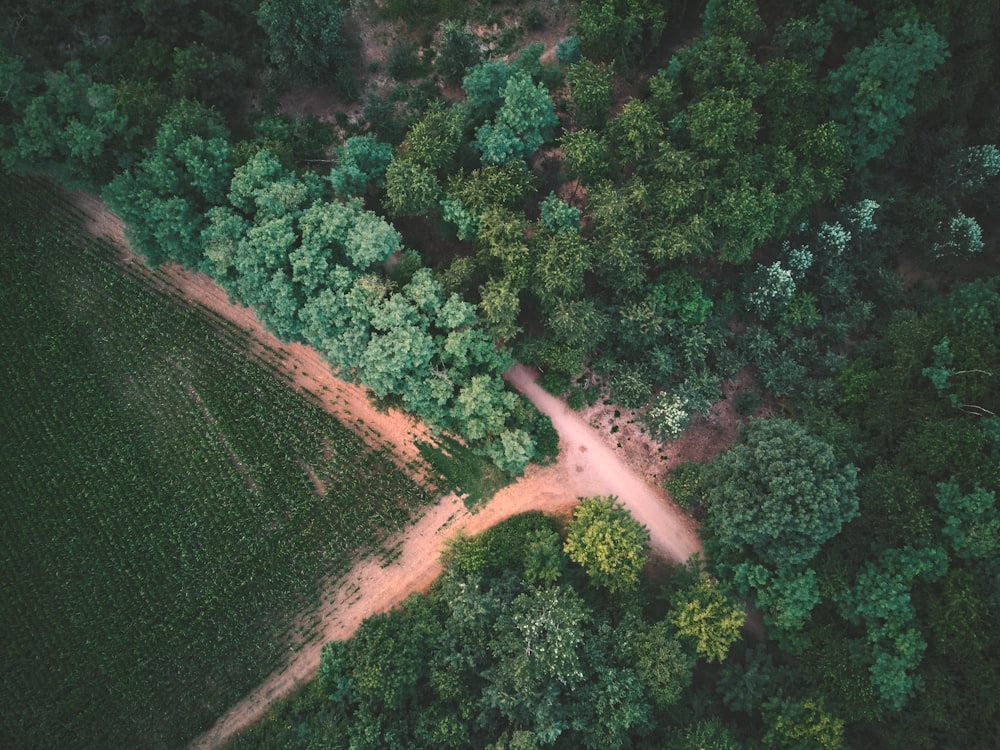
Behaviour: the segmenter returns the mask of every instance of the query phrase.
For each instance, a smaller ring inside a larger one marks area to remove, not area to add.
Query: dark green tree
[[[312,81],[319,81],[332,76],[338,67],[348,62],[345,41],[342,35],[345,5],[341,0],[263,0],[256,12],[256,17],[267,38],[269,59],[283,74]]]
[[[794,422],[779,418],[751,422],[744,432],[742,442],[722,454],[705,469],[702,476],[709,500],[706,523],[722,553],[739,555],[748,550],[765,564],[774,567],[802,565],[815,556],[823,542],[837,534],[858,512],[856,469],[853,465],[842,466],[829,445]]]
[[[907,21],[898,27],[883,29],[876,40],[863,49],[856,48],[847,54],[842,65],[829,74],[829,83],[833,98],[830,115],[841,127],[844,139],[851,149],[857,167],[884,154],[903,131],[902,120],[914,110],[913,99],[922,74],[933,70],[948,57],[947,43],[930,24]]]

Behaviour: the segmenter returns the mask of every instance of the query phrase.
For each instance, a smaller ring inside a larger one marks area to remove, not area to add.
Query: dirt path
[[[616,494],[638,520],[649,527],[654,554],[678,562],[702,550],[694,523],[673,506],[664,493],[643,481],[584,420],[538,386],[531,371],[519,364],[506,374],[508,381],[551,418],[560,436],[560,454],[555,465],[529,468],[523,477],[501,491],[475,514],[470,514],[458,498],[449,495],[426,510],[413,526],[384,544],[399,555],[387,566],[378,555],[358,562],[349,574],[319,594],[322,604],[317,614],[321,635],[290,655],[288,663],[220,718],[212,728],[191,743],[190,748],[221,748],[236,734],[265,716],[270,706],[312,678],[318,667],[323,642],[350,637],[364,618],[391,609],[412,593],[426,590],[442,570],[438,559],[446,540],[460,530],[473,535],[517,513],[532,510],[568,515],[579,497]],[[260,324],[252,310],[231,303],[223,290],[208,277],[171,264],[150,272],[127,246],[120,221],[95,198],[76,192],[71,199],[84,214],[88,230],[113,241],[121,249],[121,261],[152,284],[205,308],[244,330],[251,338],[254,356],[282,366],[287,381],[347,424],[351,424],[373,443],[391,446],[402,464],[418,459],[415,440],[426,436],[426,428],[411,417],[397,411],[379,412],[372,407],[363,388],[339,380],[315,351],[305,346],[283,344]]]
[[[398,558],[385,568],[377,558],[361,561],[339,585],[334,600],[322,607],[323,636],[300,650],[286,667],[268,679],[189,746],[193,750],[223,747],[235,734],[264,717],[272,702],[282,699],[312,678],[318,667],[323,642],[350,637],[366,617],[389,610],[415,591],[425,591],[441,572],[439,557],[445,541],[459,531],[476,534],[515,514],[533,509],[555,514],[569,514],[580,496],[616,494],[638,520],[650,529],[653,553],[673,561],[682,561],[702,549],[693,522],[672,505],[663,493],[646,484],[604,443],[598,433],[560,401],[543,391],[535,382],[533,372],[518,364],[507,373],[508,380],[549,416],[560,435],[560,455],[554,466],[532,467],[518,481],[504,489],[475,514],[470,514],[458,499],[450,495],[428,510],[416,524],[386,545],[400,550]]]

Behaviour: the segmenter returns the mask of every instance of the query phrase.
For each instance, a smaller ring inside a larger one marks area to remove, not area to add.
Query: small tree
[[[721,662],[725,659],[732,645],[738,640],[745,617],[742,607],[727,597],[713,577],[705,576],[697,579],[695,583],[676,592],[671,601],[671,608],[666,620],[673,626],[680,637],[691,642],[696,653],[710,662],[714,661]]]
[[[647,560],[649,539],[649,531],[631,516],[627,509],[613,497],[585,497],[577,507],[568,528],[564,548],[570,559],[584,567],[587,573],[596,584],[614,593],[630,590],[638,586],[640,573]]]
[[[611,72],[606,66],[584,59],[570,66],[566,79],[570,90],[569,108],[579,126],[587,128],[601,129],[607,120],[613,92]]]
[[[440,40],[436,51],[435,66],[439,74],[446,80],[450,82],[457,82],[461,80],[467,69],[478,61],[479,55],[476,38],[462,26],[452,21],[443,23],[440,29]]]
[[[503,88],[502,95],[503,103],[498,112],[494,122],[485,124],[477,130],[475,145],[480,151],[484,162],[488,164],[503,164],[513,159],[530,157],[542,144],[552,139],[559,121],[550,95],[543,85],[534,83],[528,73],[521,72],[509,79]]]

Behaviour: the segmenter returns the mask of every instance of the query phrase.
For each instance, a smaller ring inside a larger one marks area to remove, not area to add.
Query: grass
[[[432,498],[388,458],[277,378],[278,362],[251,360],[245,333],[202,308],[191,308],[149,287],[115,261],[113,248],[85,236],[72,209],[44,183],[0,174],[0,351],[0,588],[0,659],[5,673],[0,683],[0,747],[177,748],[199,733],[275,668],[296,642],[319,636],[294,627],[300,615],[318,603],[320,580],[344,573],[359,554],[370,552]]]

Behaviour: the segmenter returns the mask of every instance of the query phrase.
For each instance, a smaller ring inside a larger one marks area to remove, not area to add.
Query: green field
[[[122,270],[108,245],[85,237],[71,207],[42,182],[0,175],[0,515],[0,662],[1,748],[170,748],[182,746],[267,675],[289,649],[312,636],[300,615],[318,602],[320,578],[343,572],[359,554],[376,550],[388,532],[401,528],[431,496],[393,466],[391,460],[275,377],[274,365],[247,357],[245,335],[202,309],[188,307]]]

